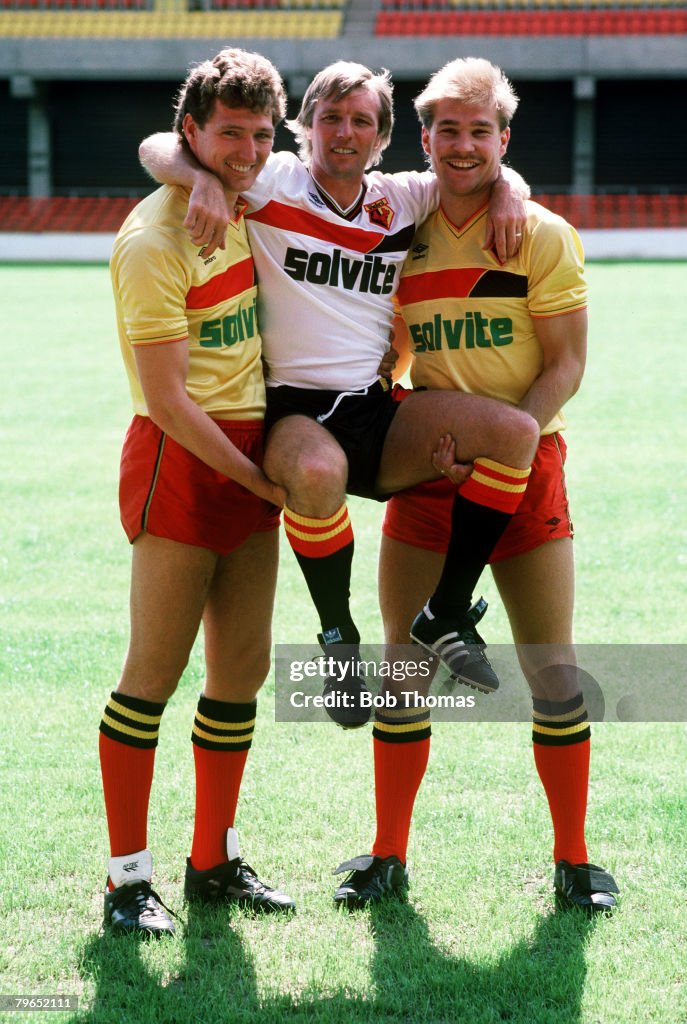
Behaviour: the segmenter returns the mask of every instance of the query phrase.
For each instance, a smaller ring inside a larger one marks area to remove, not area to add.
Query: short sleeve
[[[117,295],[123,328],[131,345],[150,344],[183,339],[188,335],[188,324],[186,316],[186,295],[190,284],[187,267],[176,245],[169,245],[169,239],[162,240],[162,233],[149,227],[142,231],[134,231],[117,240],[111,264],[113,287]]]

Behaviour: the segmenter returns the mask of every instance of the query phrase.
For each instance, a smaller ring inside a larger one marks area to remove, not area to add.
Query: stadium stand
[[[670,254],[687,255],[687,141],[674,122],[674,112],[687,83],[687,0],[0,0],[0,112],[5,130],[0,176],[0,259],[13,258],[28,238],[39,246],[26,251],[44,253],[52,243],[58,255],[66,233],[95,241],[115,232],[133,205],[152,187],[135,158],[139,138],[169,125],[172,96],[186,66],[228,43],[260,50],[280,67],[292,99],[291,117],[313,72],[340,57],[391,68],[396,85],[396,129],[382,169],[397,170],[423,165],[412,101],[432,70],[456,56],[484,54],[504,67],[524,100],[509,157],[531,183],[535,197],[589,234],[603,237],[596,251],[618,257],[607,236],[632,235],[630,255],[642,255],[644,243],[637,235],[652,236],[650,253],[668,259],[663,240],[670,236]],[[294,142],[285,128],[277,130],[277,148],[291,148]],[[652,124],[653,144],[640,140],[637,124]]]
[[[0,37],[71,38],[206,38],[228,36],[236,38],[336,38],[344,31],[346,7],[356,7],[347,0],[0,0]],[[378,0],[373,32],[379,36],[421,37],[432,36],[590,36],[679,35],[687,33],[687,7],[682,0]]]
[[[572,195],[536,193],[533,198],[568,220],[578,228],[583,230],[683,228],[687,225],[687,195],[664,194]],[[32,199],[27,197],[0,197],[0,222],[3,232],[116,232],[127,215],[138,201],[138,197],[61,197]]]
[[[237,0],[0,0],[0,37],[67,38],[140,38],[145,39],[196,38],[334,38],[340,34],[347,0]]]
[[[34,11],[71,10],[97,11],[102,10],[127,10],[134,9],[149,10],[204,11],[216,9],[256,12],[269,11],[292,11],[325,12],[344,9],[348,0],[281,0],[0,0],[0,10]]]

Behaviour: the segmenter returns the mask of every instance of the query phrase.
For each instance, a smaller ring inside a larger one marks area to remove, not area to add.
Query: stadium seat
[[[687,227],[687,196],[673,195],[669,195],[666,197],[666,226],[683,228]]]
[[[304,9],[327,10],[334,8],[344,8],[347,4],[349,0],[277,0],[274,5],[283,9],[296,10]],[[270,0],[269,6],[273,5],[274,0]]]

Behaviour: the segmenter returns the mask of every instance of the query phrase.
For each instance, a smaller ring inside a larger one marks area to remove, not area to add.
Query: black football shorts
[[[286,386],[267,387],[267,404],[264,424],[268,445],[270,428],[278,421],[290,415],[303,415],[314,419],[330,432],[346,454],[349,470],[346,493],[386,501],[389,495],[379,495],[375,486],[386,436],[398,406],[398,397],[385,379],[381,379],[365,389],[349,392],[309,389]]]

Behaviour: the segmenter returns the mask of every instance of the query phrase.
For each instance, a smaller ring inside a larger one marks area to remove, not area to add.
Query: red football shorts
[[[574,536],[565,484],[564,466],[567,447],[560,433],[541,437],[523,499],[492,553],[490,562],[494,563],[532,550],[549,540]],[[384,535],[412,546],[446,554],[451,528],[451,516],[455,485],[442,478],[396,494],[387,503],[383,529]]]
[[[131,543],[142,531],[182,543],[211,549],[221,555],[227,555],[241,545],[252,533],[278,529],[280,519],[279,510],[234,481],[216,471],[161,431],[148,417],[136,415],[131,422],[124,443],[121,460],[119,497],[121,522]],[[263,454],[263,425],[261,420],[253,421],[216,421],[226,435],[240,451],[255,463],[261,465]]]

